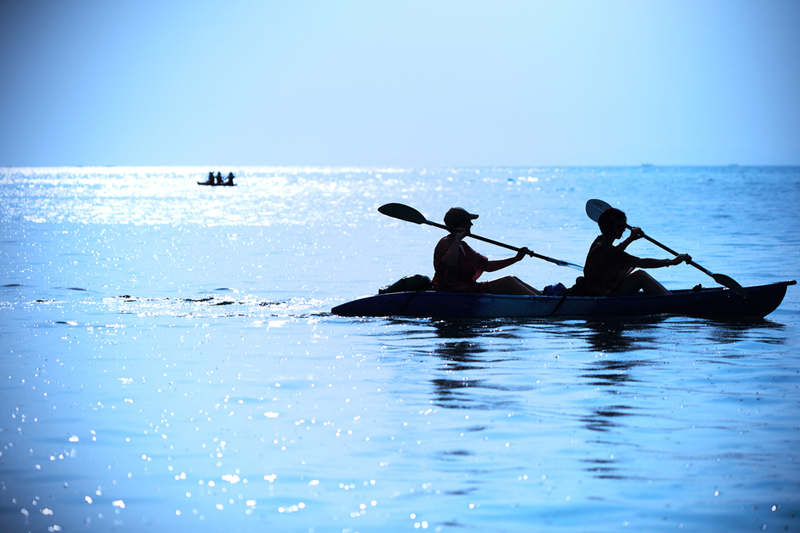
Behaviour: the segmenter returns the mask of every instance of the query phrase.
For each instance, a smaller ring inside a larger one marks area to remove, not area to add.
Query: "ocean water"
[[[463,321],[335,317],[329,309],[411,274],[432,275],[432,252],[442,230],[383,217],[376,208],[387,202],[407,203],[438,223],[448,207],[458,205],[480,214],[473,233],[580,264],[598,229],[583,211],[586,200],[598,197],[626,211],[630,223],[710,269],[750,286],[800,278],[800,167],[650,167],[453,169],[235,168],[237,188],[200,187],[208,168],[4,168],[0,172],[0,531],[273,531],[302,532],[437,531],[800,531],[800,289],[791,286],[781,307],[762,321],[731,322],[668,317],[639,320],[497,320]],[[576,271],[527,258],[505,271],[538,286],[574,282]],[[651,272],[669,288],[715,285],[709,276],[685,265]],[[638,240],[628,250],[644,257],[669,257],[655,246]],[[474,247],[492,258],[508,257],[508,251],[475,241]]]

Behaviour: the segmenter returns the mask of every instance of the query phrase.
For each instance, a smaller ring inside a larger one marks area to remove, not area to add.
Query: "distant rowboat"
[[[228,175],[224,182],[219,171],[215,177],[213,172],[209,172],[208,179],[204,182],[197,182],[198,185],[211,186],[235,186],[234,180],[234,176],[232,172],[228,174]]]
[[[348,302],[331,309],[333,315],[378,317],[385,316],[444,318],[563,317],[603,318],[608,317],[637,317],[661,315],[676,315],[711,318],[763,318],[775,310],[783,300],[787,286],[797,284],[794,280],[759,286],[746,287],[747,299],[726,288],[707,288],[696,290],[678,290],[666,295],[639,295],[620,297],[534,296],[518,296],[428,291],[385,293]]]

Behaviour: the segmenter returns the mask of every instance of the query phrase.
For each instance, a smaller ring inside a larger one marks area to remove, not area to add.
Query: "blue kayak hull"
[[[378,317],[387,316],[445,318],[560,317],[635,317],[661,315],[677,315],[716,318],[763,318],[775,310],[783,300],[788,285],[795,285],[795,280],[745,288],[749,298],[743,298],[727,288],[714,288],[674,291],[667,295],[638,295],[623,297],[520,296],[429,291],[390,293],[363,298],[342,304],[332,309],[333,315]]]

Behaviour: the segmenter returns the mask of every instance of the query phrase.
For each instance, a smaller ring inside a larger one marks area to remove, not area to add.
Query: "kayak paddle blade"
[[[742,286],[737,282],[728,276],[723,274],[717,274],[715,273],[711,275],[714,280],[721,285],[725,286],[744,298],[748,298],[748,294]]]
[[[378,210],[381,214],[394,218],[417,224],[422,224],[426,222],[425,217],[417,210],[409,206],[397,203],[390,203],[379,207]]]
[[[603,212],[611,207],[608,203],[598,199],[591,199],[587,201],[585,209],[587,214],[593,221],[597,222],[600,216]]]

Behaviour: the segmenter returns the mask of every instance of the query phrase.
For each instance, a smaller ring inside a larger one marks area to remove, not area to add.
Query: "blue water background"
[[[473,233],[580,264],[598,229],[583,211],[586,200],[598,197],[626,211],[630,223],[708,268],[749,286],[800,278],[800,167],[640,167],[610,168],[327,169],[315,168],[224,168],[237,174],[237,188],[201,187],[207,168],[96,168],[0,169],[0,523],[3,531],[533,531],[732,531],[799,530],[800,501],[800,289],[790,286],[782,306],[763,321],[725,322],[676,317],[635,320],[503,320],[457,321],[334,317],[329,309],[414,273],[432,275],[432,251],[442,231],[381,216],[376,207],[392,201],[411,205],[436,222],[455,204],[480,214]],[[573,282],[578,272],[530,258],[504,271],[537,286]],[[683,265],[651,272],[669,288],[715,285],[711,277]],[[628,249],[638,256],[666,258],[668,253],[639,240]],[[494,259],[512,252],[476,241],[472,246]]]

